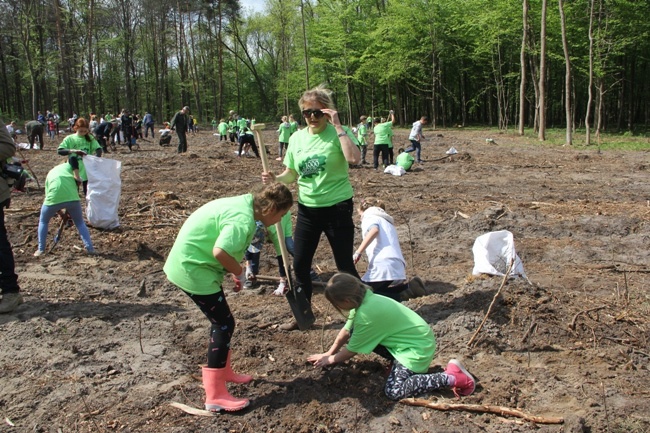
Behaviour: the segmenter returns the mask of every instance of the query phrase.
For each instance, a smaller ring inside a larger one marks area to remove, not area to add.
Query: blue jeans
[[[38,229],[38,247],[39,251],[45,251],[47,239],[49,222],[56,214],[58,210],[66,209],[70,215],[82,239],[86,250],[90,252],[94,251],[94,249],[89,232],[84,220],[80,201],[72,201],[51,205],[42,205]]]
[[[421,162],[421,144],[419,141],[413,140],[409,140],[411,141],[411,145],[407,150],[406,148],[405,152],[409,153],[414,151],[417,150],[416,154],[416,158],[417,162]]]

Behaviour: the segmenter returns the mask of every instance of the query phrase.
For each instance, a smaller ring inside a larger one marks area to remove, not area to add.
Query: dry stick
[[[411,268],[416,276],[417,274],[414,268],[414,260],[413,243],[411,233],[410,220],[405,217],[398,203],[395,199],[391,191],[392,190],[386,190],[389,194],[392,200],[396,205],[398,212],[402,218],[406,223],[407,227],[407,231],[409,238],[409,242],[411,261]]]
[[[88,412],[90,416],[90,418],[98,431],[100,431],[100,427],[97,423],[94,416],[93,411],[91,411],[83,394],[82,393],[81,397],[85,407]],[[101,431],[106,431],[105,429],[101,428]]]
[[[576,321],[579,316],[583,314],[585,314],[603,309],[607,307],[608,306],[604,305],[601,306],[589,309],[583,310],[575,314],[570,324],[569,325],[569,329],[571,330],[575,330],[576,326]]]
[[[509,276],[509,275],[513,268],[516,259],[512,258],[510,264],[504,275],[503,279],[499,288],[495,294],[481,323],[477,329],[468,343],[467,346],[470,347],[473,343],[487,320],[488,317],[497,298],[500,294]]]
[[[144,351],[142,341],[142,326],[141,321],[138,317],[139,331],[139,346],[140,344],[141,353],[144,354]]]
[[[540,424],[562,424],[565,420],[560,417],[553,418],[531,415],[516,409],[500,406],[469,404],[436,403],[423,399],[401,399],[400,403],[413,406],[419,406],[444,411],[456,410],[461,411],[466,411],[478,413],[490,413],[504,416],[512,416],[524,419],[524,420]]]

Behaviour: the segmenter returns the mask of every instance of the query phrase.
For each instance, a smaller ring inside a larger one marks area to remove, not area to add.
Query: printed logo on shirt
[[[307,158],[299,164],[299,170],[302,177],[306,178],[310,178],[316,176],[317,174],[325,169],[325,157],[316,155]]]

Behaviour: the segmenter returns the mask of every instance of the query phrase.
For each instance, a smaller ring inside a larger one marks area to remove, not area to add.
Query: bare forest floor
[[[202,408],[204,398],[199,367],[204,361],[209,324],[187,297],[169,284],[160,269],[183,221],[194,209],[215,198],[244,193],[260,181],[261,163],[255,158],[236,158],[233,145],[219,143],[209,130],[189,137],[189,154],[177,156],[173,147],[160,147],[156,141],[141,141],[139,152],[122,149],[106,156],[123,161],[120,227],[112,232],[90,228],[99,256],[84,256],[78,234],[71,228],[53,252],[37,259],[31,256],[37,247],[36,230],[44,191],[32,183],[28,193],[16,194],[6,219],[25,301],[13,314],[0,316],[0,432],[415,432],[650,432],[649,320],[650,314],[650,197],[648,152],[601,151],[526,144],[514,135],[487,136],[485,131],[432,130],[423,144],[425,161],[403,177],[393,177],[366,166],[350,169],[356,197],[379,196],[395,220],[409,272],[425,280],[428,295],[405,302],[429,322],[437,334],[439,351],[431,367],[443,368],[451,357],[459,357],[480,381],[476,392],[462,403],[506,406],[539,416],[565,418],[562,425],[533,424],[509,417],[460,411],[444,412],[392,402],[383,395],[385,362],[374,356],[359,356],[347,364],[321,370],[308,365],[305,357],[328,348],[343,321],[319,292],[315,297],[316,327],[306,332],[280,332],[275,327],[291,316],[286,300],[272,296],[273,283],[235,294],[229,282],[225,288],[238,325],[233,341],[235,370],[255,375],[250,386],[231,385],[232,394],[252,398],[251,406],[242,412],[207,418],[190,416],[168,405],[172,400]],[[501,229],[511,230],[531,284],[521,279],[507,282],[474,346],[467,346],[502,281],[497,277],[472,277],[472,246],[477,235]],[[49,169],[62,160],[55,154],[58,139],[41,151],[23,151],[42,184]],[[327,242],[323,239],[314,264],[326,280],[336,270]],[[271,245],[262,254],[263,274],[278,275]],[[274,165],[280,171],[275,131],[264,131]],[[423,396],[434,401],[457,403],[451,392]],[[396,130],[396,148],[408,144],[406,130]],[[449,160],[444,153],[453,145],[460,153]],[[363,258],[358,270],[365,271]]]

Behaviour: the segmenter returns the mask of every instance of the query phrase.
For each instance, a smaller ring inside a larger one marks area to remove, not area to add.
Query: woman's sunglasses
[[[313,115],[316,119],[323,117],[325,113],[319,109],[314,110],[312,109],[307,109],[302,111],[302,114],[304,118],[309,118]]]

